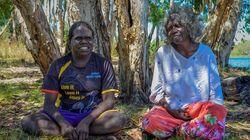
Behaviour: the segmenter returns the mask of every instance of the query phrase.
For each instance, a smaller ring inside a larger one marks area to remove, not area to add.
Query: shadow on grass
[[[30,61],[23,59],[5,59],[1,58],[0,62],[1,68],[17,67],[20,66],[18,67],[22,66],[27,67],[37,66],[37,64],[32,61],[28,60]]]

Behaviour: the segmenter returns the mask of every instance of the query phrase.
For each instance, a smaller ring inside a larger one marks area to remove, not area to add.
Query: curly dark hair
[[[82,26],[86,27],[91,30],[93,39],[94,37],[94,32],[90,24],[84,21],[78,21],[76,22],[70,27],[68,35],[66,47],[65,54],[68,54],[70,52],[70,48],[69,44],[71,39],[72,39],[74,31],[77,27]]]
[[[192,41],[197,42],[199,37],[202,35],[202,28],[203,28],[202,24],[199,19],[197,14],[192,10],[192,8],[185,6],[178,6],[180,7],[175,7],[169,11],[169,12],[165,21],[164,27],[165,29],[165,31],[164,31],[167,38],[166,37],[166,42],[167,44],[171,44],[172,43],[167,33],[167,26],[171,21],[175,21],[185,28],[186,28],[188,33],[191,40]],[[176,16],[171,16],[174,14]]]

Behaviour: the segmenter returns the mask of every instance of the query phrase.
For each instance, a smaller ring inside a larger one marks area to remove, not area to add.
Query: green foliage
[[[158,49],[156,45],[156,40],[153,40],[150,45],[149,52],[151,55],[154,55]],[[160,46],[164,45],[164,41],[160,41],[159,43],[159,47]]]
[[[169,2],[165,0],[161,0],[159,1],[149,1],[150,9],[149,20],[153,25],[157,25],[162,21],[163,21],[165,14],[167,9],[169,9]]]
[[[12,0],[0,0],[0,27],[6,24],[7,21],[11,15],[11,11],[13,10],[13,5]]]
[[[245,22],[243,23],[245,23],[243,27],[243,31],[247,31],[245,32],[250,33],[250,4],[249,0],[242,0],[241,13],[240,20],[243,21]]]
[[[198,12],[201,12],[205,10],[205,12],[208,7],[216,5],[217,0],[189,0],[189,1],[193,6],[194,10]]]
[[[243,27],[244,30],[248,33],[250,33],[250,10],[249,8],[245,14],[245,16],[243,16],[245,23]]]
[[[24,83],[20,83],[16,84],[0,84],[0,101],[10,101],[14,99],[19,96],[27,97],[24,95],[28,95],[27,101],[40,102],[41,102],[41,96],[42,98],[39,88],[41,86],[38,86],[42,84],[40,83],[35,83],[32,85],[31,85]]]
[[[150,64],[154,64],[155,54],[159,48],[156,46],[156,40],[153,40],[150,45],[149,52],[149,62]],[[164,41],[160,41],[159,44],[159,46],[163,46],[164,45]]]
[[[249,57],[250,55],[250,40],[246,41],[244,41],[240,43],[239,44],[234,46],[230,56],[232,57],[247,56]]]

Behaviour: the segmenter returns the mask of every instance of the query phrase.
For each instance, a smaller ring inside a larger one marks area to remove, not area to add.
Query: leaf
[[[208,114],[204,116],[205,120],[208,122],[211,117],[211,114]]]
[[[210,120],[210,124],[213,125],[216,123],[216,117],[214,116],[215,117],[211,117]]]

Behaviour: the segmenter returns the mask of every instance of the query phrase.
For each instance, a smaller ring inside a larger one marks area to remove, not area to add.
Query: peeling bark
[[[119,69],[121,85],[121,90],[125,97],[125,101],[131,101],[138,104],[148,101],[145,92],[147,89],[143,88],[145,83],[141,82],[144,80],[143,73],[142,69],[143,69],[142,63],[143,57],[143,49],[146,44],[145,44],[147,32],[147,13],[148,2],[145,0],[117,0],[115,4],[116,4],[117,11],[118,31],[119,35],[118,46],[117,48],[119,56]],[[148,76],[150,75],[145,75]]]
[[[237,26],[239,21],[241,4],[241,0],[219,0],[216,8],[215,13],[209,16],[208,20],[209,22],[204,31],[203,35],[200,40],[210,46],[216,54],[219,65],[223,68],[227,66],[229,57],[232,49],[233,41],[236,32]]]
[[[69,0],[68,3],[68,8],[69,24],[71,25],[74,23],[73,22],[81,20],[84,21],[88,22],[92,27],[95,33],[95,40],[96,46],[95,51],[107,58],[110,59],[111,59],[110,53],[111,51],[110,47],[109,38],[107,30],[107,27],[104,21],[103,15],[101,9],[101,5],[100,1],[90,0]]]
[[[18,8],[23,18],[23,21],[22,26],[24,26],[24,32],[26,40],[26,45],[27,49],[31,52],[32,56],[37,64],[39,65],[40,69],[44,76],[46,74],[48,69],[51,62],[61,56],[57,43],[54,36],[51,31],[45,15],[43,10],[40,4],[40,1],[28,0],[13,0],[14,5]]]

